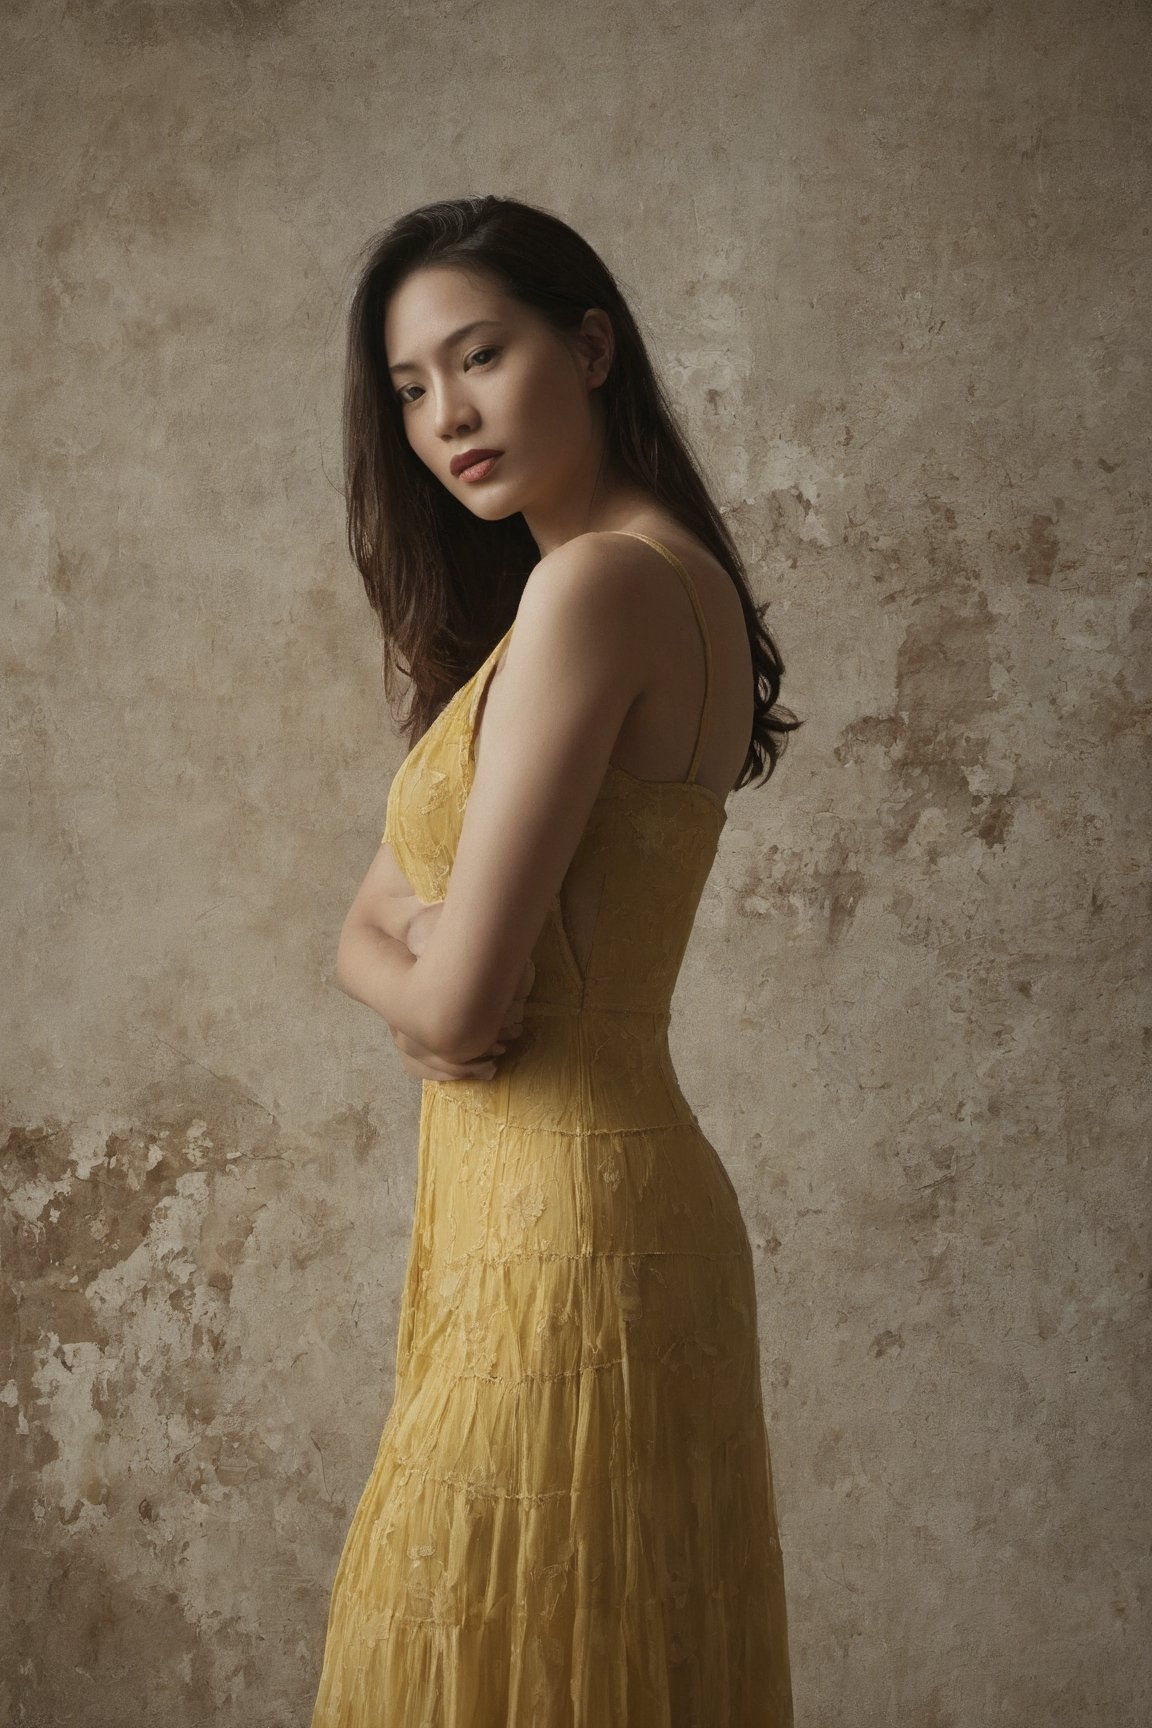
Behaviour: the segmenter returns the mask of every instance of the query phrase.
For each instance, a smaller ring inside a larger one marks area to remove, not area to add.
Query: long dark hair
[[[752,739],[736,788],[772,774],[788,733],[803,723],[776,706],[784,665],[750,590],[742,559],[703,481],[618,284],[595,250],[565,222],[548,212],[512,199],[484,196],[428,203],[400,217],[367,247],[349,316],[343,421],[348,544],[385,637],[384,690],[391,701],[398,665],[411,682],[403,730],[412,746],[508,629],[539,551],[520,513],[493,523],[478,519],[437,480],[409,446],[385,354],[384,323],[388,300],[404,278],[420,266],[449,265],[488,271],[509,295],[536,309],[561,332],[578,328],[587,309],[600,307],[610,316],[615,339],[614,359],[600,393],[605,411],[607,458],[648,490],[728,571],[741,597],[757,681]]]

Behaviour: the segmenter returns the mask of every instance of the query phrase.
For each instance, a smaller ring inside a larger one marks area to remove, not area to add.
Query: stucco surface
[[[1136,1726],[1148,1699],[1147,1317],[1149,537],[1148,524],[1149,11],[1139,4],[586,4],[50,3],[3,11],[3,315],[4,1053],[3,1420],[6,1570],[0,1717],[23,1728],[279,1728],[308,1720],[336,1557],[386,1416],[413,1193],[418,1090],[375,1020],[334,985],[338,925],[376,842],[400,745],[380,695],[376,633],[343,545],[337,422],[343,322],[356,249],[391,216],[427,198],[495,190],[547,205],[583,229],[619,272],[746,553],[787,661],[786,699],[807,719],[769,788],[737,794],[682,978],[672,1039],[682,1083],[738,1186],[757,1254],[764,1379],[788,1572],[798,1720],[810,1728]]]

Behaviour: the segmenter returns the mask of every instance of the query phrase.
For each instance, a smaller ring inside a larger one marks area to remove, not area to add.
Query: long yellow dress
[[[415,1218],[400,1315],[394,1393],[373,1469],[348,1531],[334,1582],[313,1728],[789,1728],[793,1720],[783,1567],[760,1377],[754,1263],[735,1188],[680,1089],[667,1046],[671,996],[727,815],[721,798],[694,778],[706,734],[713,677],[705,616],[688,571],[661,543],[649,540],[685,581],[703,636],[708,683],[688,780],[651,782],[610,766],[570,872],[602,883],[591,948],[577,958],[560,891],[533,952],[536,971],[523,1026],[491,1079],[423,1082]],[[405,758],[388,795],[385,837],[421,898],[443,899],[474,769],[474,734],[484,691],[511,629]]]

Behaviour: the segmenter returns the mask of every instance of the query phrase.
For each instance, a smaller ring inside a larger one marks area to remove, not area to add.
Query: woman
[[[341,987],[380,1014],[423,1089],[416,1216],[401,1311],[394,1394],[373,1472],[351,1523],[335,1580],[313,1728],[783,1728],[792,1718],[783,1569],[760,1384],[753,1262],[734,1187],[678,1086],[667,1044],[671,994],[735,787],[771,773],[794,718],[773,708],[783,669],[732,544],[680,436],[617,283],[590,246],[555,216],[511,200],[481,198],[429,205],[402,218],[371,249],[352,305],[345,417],[350,545],[390,648],[411,674],[410,750],[389,791],[384,841],[351,905],[337,955]]]

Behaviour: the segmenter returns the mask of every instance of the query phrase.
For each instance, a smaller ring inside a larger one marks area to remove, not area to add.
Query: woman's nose
[[[470,407],[451,391],[445,391],[439,398],[436,405],[435,425],[438,435],[445,438],[454,438],[470,430],[475,425],[475,416]]]

